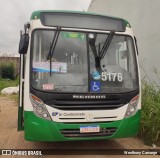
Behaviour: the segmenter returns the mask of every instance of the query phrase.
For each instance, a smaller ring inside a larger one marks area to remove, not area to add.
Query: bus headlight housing
[[[134,97],[130,102],[127,109],[125,116],[125,118],[133,116],[137,111],[137,107],[139,99],[139,95],[138,95]]]
[[[47,120],[51,120],[51,118],[46,107],[45,106],[42,100],[35,96],[31,94],[30,96],[33,108],[33,111],[35,115],[42,118]]]

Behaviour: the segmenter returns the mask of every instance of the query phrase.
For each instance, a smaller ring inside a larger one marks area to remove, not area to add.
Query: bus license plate
[[[100,132],[100,127],[97,125],[93,125],[95,126],[80,126],[80,133],[96,133]]]

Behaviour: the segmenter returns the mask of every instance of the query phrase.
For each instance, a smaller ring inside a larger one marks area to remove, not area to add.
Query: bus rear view
[[[21,35],[19,50],[21,60],[20,77],[20,94],[18,120],[18,130],[24,130],[26,140],[33,141],[59,141],[82,140],[90,140],[118,138],[135,136],[138,132],[140,118],[141,104],[141,97],[138,61],[138,52],[135,38],[130,25],[127,21],[119,18],[104,16],[81,12],[36,11],[31,14],[31,21],[25,25],[24,31]]]

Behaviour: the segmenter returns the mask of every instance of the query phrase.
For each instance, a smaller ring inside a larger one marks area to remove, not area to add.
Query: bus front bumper
[[[86,124],[81,123],[77,124],[62,123],[45,120],[36,116],[33,112],[25,111],[24,114],[24,125],[25,139],[29,141],[63,141],[82,140],[91,140],[110,139],[118,138],[131,137],[137,135],[139,127],[140,117],[140,111],[142,110],[139,110],[134,116],[127,118],[125,118],[122,120],[112,122],[102,123],[90,123]],[[64,136],[61,132],[61,130],[63,130],[68,129],[66,130],[73,129],[80,129],[80,125],[81,126],[84,125],[86,126],[89,125],[99,125],[101,129],[102,128],[108,128],[108,129],[112,128],[116,128],[116,132],[109,136],[105,136],[83,137],[75,137],[69,138]]]

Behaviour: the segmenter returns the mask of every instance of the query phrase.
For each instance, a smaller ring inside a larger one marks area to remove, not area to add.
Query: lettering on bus
[[[69,116],[76,117],[80,117],[81,115],[81,117],[86,115],[84,114],[86,113],[59,113],[59,116],[68,117]]]
[[[102,72],[102,81],[109,81],[116,82],[114,81],[122,82],[123,80],[123,78],[122,73],[110,73]]]
[[[74,38],[78,39],[83,40],[86,38],[84,34],[73,32],[61,32],[62,39],[63,38]]]
[[[106,96],[104,95],[73,95],[73,99],[106,99]]]

